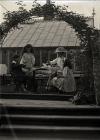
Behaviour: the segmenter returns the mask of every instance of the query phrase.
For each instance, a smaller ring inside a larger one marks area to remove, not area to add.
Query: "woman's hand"
[[[47,67],[47,64],[43,63],[43,65],[42,63],[43,67]]]
[[[50,61],[48,60],[46,63],[46,65],[51,65]]]

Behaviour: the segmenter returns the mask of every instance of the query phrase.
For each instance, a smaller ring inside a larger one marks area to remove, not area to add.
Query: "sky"
[[[92,16],[93,7],[95,10],[95,14],[96,12],[94,19],[94,24],[95,28],[100,29],[100,0],[76,0],[78,1],[74,0],[52,0],[52,3],[53,1],[55,5],[59,5],[64,6],[64,5],[68,6],[69,11],[71,11],[75,12],[79,14],[83,14],[85,16]],[[9,11],[13,11],[18,9],[18,7],[16,3],[16,1],[19,1],[17,0],[0,0],[0,23],[4,22],[3,21],[3,12],[4,14],[7,10]],[[24,7],[28,10],[31,9],[32,5],[34,0],[22,0],[25,5],[27,5]],[[46,3],[46,0],[38,0],[36,1],[42,5]]]

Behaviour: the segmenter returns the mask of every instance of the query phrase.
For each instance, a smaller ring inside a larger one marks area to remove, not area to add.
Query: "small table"
[[[41,92],[42,93],[46,91],[47,84],[49,76],[36,76],[35,79],[37,80],[38,88],[38,92]]]

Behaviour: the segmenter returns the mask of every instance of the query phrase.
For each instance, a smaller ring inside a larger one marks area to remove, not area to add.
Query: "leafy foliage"
[[[17,11],[9,12],[5,13],[5,18],[4,16],[5,22],[0,25],[0,33],[1,39],[5,36],[6,36],[9,31],[13,28],[13,29],[17,28],[19,24],[24,22],[24,21],[28,20],[33,16],[43,16],[45,20],[46,19],[50,19],[57,18],[59,20],[63,20],[68,23],[74,28],[77,33],[77,36],[80,38],[81,42],[81,46],[85,47],[89,45],[90,39],[95,40],[97,37],[97,32],[93,28],[89,27],[87,23],[86,24],[86,19],[85,17],[78,14],[73,13],[72,11],[70,12],[68,12],[67,8],[59,7],[61,6],[56,6],[53,4],[49,4],[51,5],[46,4],[42,6],[39,4],[35,2],[33,4],[32,9],[28,11],[26,10],[21,2],[17,3],[18,6],[19,4],[19,10]]]
[[[0,38],[2,42],[2,39],[6,37],[8,33],[8,31],[9,33],[11,29],[13,29],[18,28],[18,24],[20,23],[24,23],[23,22],[30,19],[30,13],[25,9],[19,9],[19,11],[14,11],[12,12],[8,11],[7,14],[6,12],[4,17],[5,21],[0,25],[0,37],[2,38]]]

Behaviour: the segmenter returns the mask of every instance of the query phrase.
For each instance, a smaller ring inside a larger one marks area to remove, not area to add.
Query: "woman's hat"
[[[62,52],[67,52],[67,50],[63,47],[58,47],[55,51],[55,53]]]

